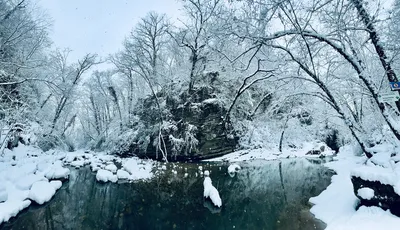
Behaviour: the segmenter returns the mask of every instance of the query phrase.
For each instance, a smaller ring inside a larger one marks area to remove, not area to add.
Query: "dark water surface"
[[[0,230],[11,229],[36,229],[40,230],[51,229],[256,229],[276,229],[295,230],[324,229],[325,225],[314,218],[310,212],[309,198],[317,195],[329,185],[332,172],[321,165],[319,160],[295,159],[288,159],[277,161],[261,161],[241,162],[242,170],[232,177],[227,173],[228,164],[220,163],[183,164],[167,164],[168,170],[157,170],[157,176],[147,182],[121,183],[115,184],[110,183],[102,184],[96,182],[95,175],[87,168],[72,171],[69,182],[65,182],[62,187],[51,201],[42,206],[33,205],[9,222],[0,226]],[[199,164],[206,170],[210,170],[213,184],[219,191],[223,204],[221,209],[214,208],[210,201],[203,199],[203,178],[198,171]],[[176,176],[172,171],[173,167],[177,172]],[[184,177],[186,171],[188,176]]]

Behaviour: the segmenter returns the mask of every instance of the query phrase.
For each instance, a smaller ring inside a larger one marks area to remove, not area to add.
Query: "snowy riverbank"
[[[333,151],[323,143],[313,142],[315,143],[305,142],[298,148],[289,148],[283,149],[281,153],[277,148],[275,149],[268,149],[262,148],[247,150],[240,150],[220,157],[207,160],[205,161],[220,161],[237,162],[251,160],[273,160],[285,158],[308,157],[333,156],[336,153]],[[314,153],[319,152],[321,154],[308,154],[312,152]]]
[[[324,164],[338,173],[332,177],[332,183],[318,196],[310,199],[310,202],[314,204],[310,211],[318,218],[327,224],[327,230],[352,230],[356,229],[371,230],[383,229],[388,230],[392,230],[399,229],[400,223],[400,218],[393,215],[389,211],[385,211],[378,207],[366,207],[362,206],[356,211],[359,200],[354,194],[353,189],[353,185],[351,181],[351,175],[358,172],[361,169],[367,167],[366,174],[376,178],[384,177],[390,175],[393,180],[400,182],[397,172],[400,169],[399,164],[387,168],[371,164],[371,160],[367,160],[365,156],[354,156],[354,152],[353,148],[346,146],[340,150],[339,154],[335,157],[335,161]],[[376,155],[375,161],[382,161],[382,155],[388,155],[386,150]],[[386,160],[389,164],[389,159]]]
[[[145,180],[153,177],[153,172],[154,162],[150,160],[143,160],[136,158],[123,159],[103,153],[87,153],[80,151],[70,153],[59,151],[49,151],[44,153],[40,150],[31,146],[20,145],[20,146],[12,150],[5,149],[4,155],[0,156],[0,224],[7,221],[11,218],[16,216],[19,212],[28,207],[34,202],[40,205],[50,200],[62,185],[62,181],[68,179],[71,170],[67,166],[78,168],[89,165],[92,171],[97,173],[96,176],[97,180],[101,182],[124,180],[124,181]]]

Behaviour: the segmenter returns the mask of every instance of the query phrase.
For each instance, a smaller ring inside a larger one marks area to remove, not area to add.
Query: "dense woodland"
[[[31,0],[0,0],[0,128],[10,131],[9,140],[14,137],[11,132],[22,131],[23,141],[40,146],[44,151],[53,148],[103,150],[118,153],[152,151],[163,157],[189,154],[199,148],[200,138],[230,143],[235,148],[297,148],[304,142],[317,140],[325,142],[334,149],[351,142],[357,143],[368,158],[372,154],[368,148],[382,142],[397,142],[400,138],[399,114],[400,104],[380,102],[379,94],[391,92],[389,82],[396,82],[399,65],[399,34],[400,0],[385,8],[380,1],[362,0],[181,0],[182,14],[179,20],[173,21],[166,15],[150,12],[134,26],[123,42],[123,49],[106,57],[88,54],[77,60],[70,60],[68,48],[56,49],[49,37],[52,20]],[[217,114],[211,119],[219,129],[209,130],[216,126],[204,126],[199,117]],[[106,63],[113,67],[99,72],[97,66]],[[2,150],[8,146],[4,143],[0,143]]]

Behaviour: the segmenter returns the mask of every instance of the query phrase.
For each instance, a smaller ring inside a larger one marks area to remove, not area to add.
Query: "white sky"
[[[53,29],[50,36],[54,43],[55,47],[62,48],[70,48],[72,51],[69,57],[69,61],[74,62],[76,61],[87,53],[96,53],[101,56],[105,57],[109,54],[117,52],[121,47],[121,43],[141,17],[145,16],[148,11],[155,11],[161,13],[165,13],[173,20],[177,18],[180,14],[180,3],[175,0],[39,0],[39,4],[50,16],[53,20]]]

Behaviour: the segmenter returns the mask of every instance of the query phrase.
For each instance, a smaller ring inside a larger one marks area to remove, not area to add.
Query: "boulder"
[[[352,184],[353,182],[354,193],[360,200],[360,205],[369,206],[375,206],[380,207],[385,210],[390,210],[392,214],[400,217],[400,196],[395,191],[392,185],[383,184],[378,181],[370,181],[364,180],[360,177],[352,176],[351,178]],[[363,188],[367,188],[373,191],[373,196],[366,195],[361,192]]]

